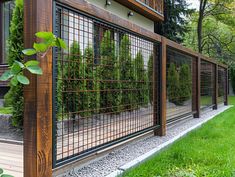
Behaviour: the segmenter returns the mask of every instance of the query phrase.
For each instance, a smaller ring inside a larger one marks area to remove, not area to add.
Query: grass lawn
[[[12,108],[10,107],[0,107],[0,114],[11,114],[12,112]]]
[[[199,129],[192,132],[187,136],[177,141],[173,145],[152,157],[145,162],[125,173],[123,176],[128,177],[196,177],[235,177],[235,108],[231,108],[218,116],[204,125]],[[229,97],[230,104],[235,105],[235,97]]]

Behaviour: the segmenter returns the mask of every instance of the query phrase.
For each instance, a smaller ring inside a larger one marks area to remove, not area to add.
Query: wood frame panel
[[[156,130],[154,133],[155,135],[160,136],[165,136],[166,134],[166,126],[167,122],[166,113],[166,99],[167,95],[166,86],[166,69],[167,51],[166,38],[164,37],[162,37],[160,49],[160,94],[161,92],[160,97],[160,129]]]
[[[124,5],[129,8],[137,12],[154,21],[164,21],[164,15],[157,11],[158,10],[152,9],[153,8],[146,6],[148,5],[143,5],[143,4],[135,0],[115,0],[118,2],[123,5]],[[162,9],[162,13],[163,11],[163,0],[159,0],[162,1],[162,5],[161,7]]]
[[[30,85],[24,87],[24,101],[25,105],[24,110],[24,177],[52,177],[52,51],[49,51],[45,58],[36,57],[40,64],[43,71],[43,76],[38,76],[32,75],[27,72],[26,74],[30,80]],[[52,15],[53,14],[52,7],[52,0],[24,0],[24,42],[26,48],[31,48],[34,41],[38,41],[35,37],[35,33],[39,31],[52,31],[52,26],[53,22]]]

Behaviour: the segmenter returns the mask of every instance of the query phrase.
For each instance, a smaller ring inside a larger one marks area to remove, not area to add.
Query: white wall
[[[105,6],[106,0],[85,0],[88,2],[95,5],[112,13],[122,18],[138,25],[153,32],[154,32],[154,22],[151,20],[137,13],[137,12],[132,11],[133,12],[134,12],[134,16],[130,17],[127,15],[129,11],[131,11],[131,10],[124,6],[118,3],[113,0],[111,0],[111,5],[109,6]]]

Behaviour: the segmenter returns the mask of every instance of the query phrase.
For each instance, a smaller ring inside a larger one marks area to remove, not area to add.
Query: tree
[[[218,0],[200,0],[200,4],[198,16],[197,27],[198,48],[198,50],[201,54],[203,51],[203,47],[205,44],[203,43],[207,40],[204,40],[203,31],[203,22],[206,18],[211,17],[213,17],[217,19],[217,20],[219,19],[223,21],[222,19],[224,19],[224,16],[229,17],[226,15],[232,15],[234,19],[234,16],[233,9],[235,7],[230,5],[234,5],[234,1],[230,0],[222,0],[224,1]],[[232,22],[233,26],[235,24],[235,20],[231,21],[230,20],[230,25]]]
[[[138,105],[143,106],[147,105],[149,100],[149,93],[148,86],[149,88],[147,81],[147,73],[144,66],[144,60],[143,55],[141,51],[140,50],[137,54],[135,60],[134,58],[135,74],[136,85],[135,87],[137,90],[136,100]]]
[[[23,57],[22,52],[24,44],[23,39],[23,25],[23,0],[16,0],[15,2],[15,6],[10,27],[10,31],[9,42],[8,51],[9,53],[7,61],[8,61],[8,65],[11,66],[13,65],[14,61],[23,61]],[[21,85],[14,86],[13,84],[10,84],[10,88],[9,92],[5,95],[6,102],[7,102],[13,107],[12,118],[12,125],[16,127],[22,128],[23,124],[23,112],[24,108],[23,103],[24,102],[23,95],[23,86]]]
[[[176,42],[180,43],[184,42],[183,41],[184,34],[188,31],[187,23],[187,19],[184,17],[187,17],[191,15],[192,14],[194,10],[190,9],[189,10],[189,6],[186,2],[186,0],[164,0],[164,21],[160,23],[156,23],[156,27],[157,33],[162,35]]]
[[[63,95],[64,101],[66,100],[65,108],[65,112],[71,114],[73,119],[75,119],[76,114],[78,114],[78,110],[79,111],[83,110],[82,107],[84,96],[82,91],[85,90],[85,86],[83,81],[79,80],[81,79],[82,69],[81,54],[80,47],[78,42],[74,41],[71,45],[70,48],[69,52],[70,52],[69,56],[63,67],[64,67],[64,76],[65,80],[63,80],[63,87],[66,92]]]
[[[184,64],[180,67],[179,76],[179,96],[180,94],[179,98],[180,98],[179,102],[182,103],[186,101],[191,98],[192,88],[192,76],[190,66],[188,64]]]
[[[100,102],[101,112],[116,113],[120,112],[120,103],[121,99],[120,97],[121,95],[119,91],[120,89],[120,83],[116,81],[120,80],[119,79],[118,76],[119,74],[117,58],[115,54],[115,45],[114,41],[112,38],[111,30],[110,32],[109,30],[105,32],[101,42],[101,50],[100,48],[101,61],[100,65],[98,67],[98,77],[100,81]]]
[[[180,103],[179,100],[179,75],[176,69],[176,67],[174,63],[171,63],[168,69],[167,80],[167,93],[169,102],[171,102],[177,105]]]
[[[134,70],[132,62],[131,51],[131,43],[128,35],[124,35],[122,38],[120,45],[119,57],[120,69],[120,75],[121,85],[122,95],[121,100],[122,110],[131,110],[135,108],[136,107],[136,103],[134,100],[136,91],[133,91],[133,89],[135,89],[134,85],[135,81],[134,74]]]
[[[148,63],[148,71],[147,69],[148,74],[148,78],[149,86],[148,86],[150,91],[149,92],[149,100],[151,103],[152,105],[153,97],[153,56],[152,54],[149,58]]]
[[[94,66],[94,57],[93,48],[89,46],[85,49],[85,50],[83,58],[84,58],[85,66],[85,74],[86,84],[85,82],[86,87],[85,90],[87,91],[84,96],[86,97],[83,99],[84,103],[83,102],[84,110],[88,110],[84,113],[85,115],[86,116],[90,116],[94,113],[98,113],[97,112],[99,109],[99,101],[100,103],[99,94],[99,83],[96,78],[97,74],[95,73],[97,72],[95,67]]]

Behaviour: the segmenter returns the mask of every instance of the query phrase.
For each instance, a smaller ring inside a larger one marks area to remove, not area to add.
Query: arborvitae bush
[[[186,101],[190,99],[191,98],[192,90],[192,76],[190,66],[188,64],[184,64],[180,67],[179,76],[179,95],[180,93],[179,99],[179,103],[181,104]]]
[[[81,89],[84,89],[84,82],[82,82],[78,79],[81,79],[81,69],[82,71],[81,62],[81,55],[79,43],[75,41],[71,45],[69,52],[70,52],[69,57],[68,57],[66,62],[64,62],[63,71],[63,73],[65,80],[63,80],[63,89],[69,92],[63,94],[64,110],[67,113],[72,113],[72,118],[76,118],[74,117],[79,113],[77,112],[82,110],[83,98],[84,98],[81,92],[77,92]]]
[[[140,52],[142,51],[138,52],[134,61],[135,69],[135,73],[136,87],[135,87],[138,91],[137,90],[136,100],[138,105],[140,106],[144,106],[148,104],[149,99],[149,95],[147,79],[147,73],[144,66],[144,59],[142,53]]]
[[[235,92],[235,64],[233,64],[230,69],[230,78],[233,91],[234,94]]]
[[[148,86],[150,91],[149,92],[149,100],[152,105],[153,99],[153,56],[152,54],[149,58],[148,65],[148,72],[147,70],[148,74],[148,82],[149,82]]]
[[[167,80],[167,93],[169,102],[171,102],[177,105],[179,104],[179,75],[176,69],[176,67],[174,63],[171,63],[168,69]]]
[[[100,86],[99,84],[100,92],[100,102],[101,112],[116,113],[120,112],[120,92],[118,91],[120,88],[120,83],[116,82],[119,78],[118,77],[118,71],[119,73],[118,67],[117,58],[115,55],[115,44],[113,39],[112,38],[111,31],[106,31],[104,34],[103,38],[102,38],[100,51],[101,59],[100,65],[98,67],[98,77],[100,81]]]
[[[131,43],[128,35],[124,35],[121,40],[119,53],[120,73],[121,87],[122,93],[121,100],[122,110],[131,110],[135,108],[136,108],[136,103],[135,98],[136,92],[135,92],[131,90],[136,89],[135,86],[134,68],[133,67],[131,55],[131,51],[130,46],[131,48]]]
[[[86,116],[91,116],[92,114],[97,112],[97,109],[99,109],[99,105],[97,104],[100,101],[97,95],[100,92],[96,92],[92,91],[95,90],[100,89],[96,87],[98,87],[98,83],[96,79],[96,70],[94,66],[94,59],[93,48],[89,46],[85,49],[85,50],[83,58],[84,58],[85,66],[85,70],[86,88],[84,88],[88,91],[83,95],[85,96],[84,100],[83,109],[88,111],[83,113]]]
[[[7,60],[9,65],[11,66],[15,60],[19,61],[23,61],[22,50],[24,49],[23,38],[23,0],[16,0],[15,2],[15,6],[10,27],[10,33],[8,51],[9,51],[8,60]],[[24,108],[23,99],[23,86],[20,84],[14,87],[11,83],[9,92],[5,95],[6,102],[11,103],[9,104],[13,107],[12,118],[12,125],[16,127],[22,128],[23,124],[23,112]]]

